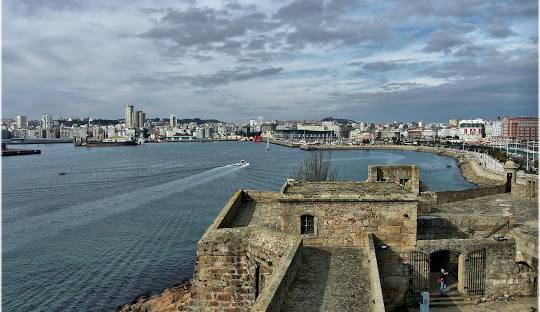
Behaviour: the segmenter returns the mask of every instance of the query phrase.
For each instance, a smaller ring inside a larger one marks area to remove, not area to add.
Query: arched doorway
[[[463,293],[464,273],[464,267],[465,263],[463,254],[459,252],[450,250],[440,250],[430,254],[430,264],[429,287],[430,293],[435,294],[440,294],[438,279],[441,273],[441,269],[444,269],[448,273],[446,281],[447,287],[446,294],[456,294]]]

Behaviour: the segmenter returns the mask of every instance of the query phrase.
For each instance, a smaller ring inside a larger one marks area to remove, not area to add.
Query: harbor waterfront
[[[68,144],[39,146],[43,154],[24,157],[3,158],[3,185],[3,307],[10,311],[109,311],[143,293],[156,293],[192,275],[194,266],[196,243],[233,191],[243,188],[271,190],[277,191],[299,162],[310,152],[274,145],[267,151],[265,145],[246,142],[221,142],[185,144],[151,144],[121,148],[80,149]],[[333,151],[332,160],[340,180],[366,180],[367,166],[374,164],[419,164],[423,179],[433,191],[475,188],[473,184],[465,181],[454,158],[432,154],[407,151]],[[251,163],[248,167],[238,166],[241,160]]]

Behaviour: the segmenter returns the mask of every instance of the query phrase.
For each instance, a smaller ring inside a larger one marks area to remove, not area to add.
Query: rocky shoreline
[[[191,279],[187,279],[172,287],[166,289],[162,292],[154,296],[142,295],[138,296],[130,303],[118,307],[117,312],[171,312],[186,311],[191,297]]]

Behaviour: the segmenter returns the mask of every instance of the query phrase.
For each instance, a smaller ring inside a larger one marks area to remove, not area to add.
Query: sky
[[[44,112],[56,117],[123,118],[124,107],[129,103],[146,112],[148,118],[163,118],[173,114],[181,118],[213,118],[225,121],[243,121],[261,116],[266,120],[318,119],[331,116],[362,121],[445,121],[451,118],[462,118],[538,115],[538,3],[532,0],[447,0],[435,1],[413,0],[385,1],[375,0],[215,1],[211,0],[157,1],[4,0],[2,10],[2,118],[26,115],[31,119],[39,119]]]

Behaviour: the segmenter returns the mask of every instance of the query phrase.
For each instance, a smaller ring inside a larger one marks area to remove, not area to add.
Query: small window
[[[305,215],[301,216],[301,234],[313,234],[315,233],[314,228],[314,217],[310,215]]]
[[[406,184],[409,180],[410,179],[400,179],[399,182],[400,185],[405,186]]]

